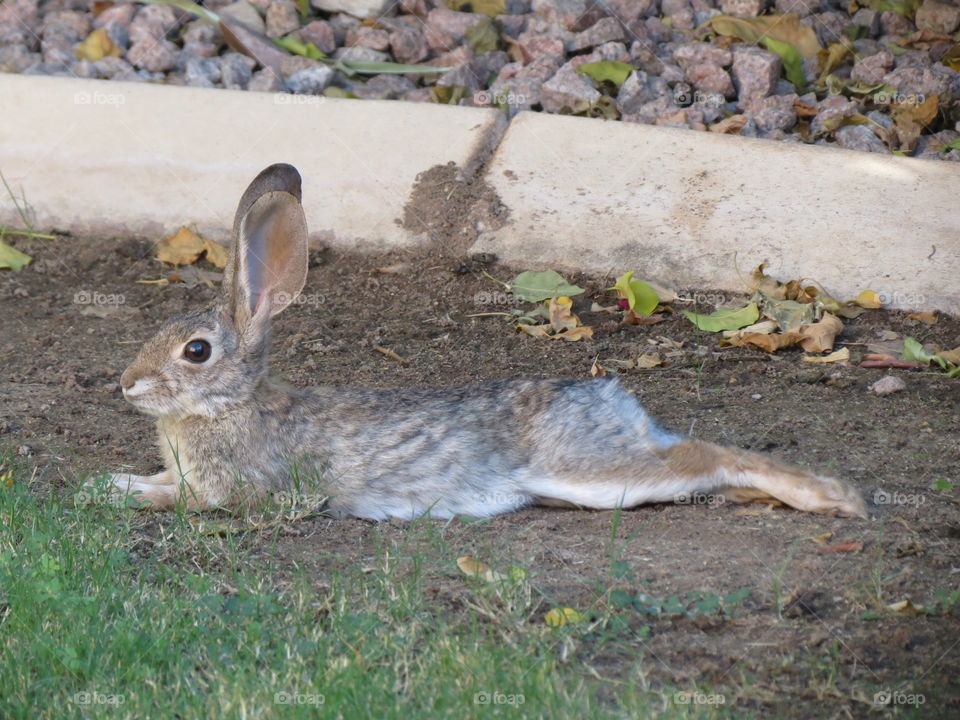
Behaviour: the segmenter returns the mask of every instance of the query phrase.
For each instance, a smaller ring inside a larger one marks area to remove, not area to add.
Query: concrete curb
[[[60,229],[83,235],[134,235],[155,239],[188,222],[215,239],[228,240],[238,199],[250,179],[270,162],[285,161],[296,165],[304,178],[304,206],[312,237],[338,245],[380,247],[415,243],[419,239],[398,224],[418,174],[436,165],[455,162],[468,177],[488,158],[507,124],[499,111],[383,101],[337,101],[321,97],[163,86],[146,84],[0,74],[0,106],[7,108],[0,132],[0,170],[14,190],[22,188],[33,212],[32,222],[38,230]],[[0,198],[0,223],[23,225],[9,197]]]
[[[956,200],[960,168],[954,164],[649,126],[525,112],[514,119],[487,169],[486,177],[511,212],[508,224],[477,239],[472,251],[494,252],[507,263],[602,273],[636,270],[636,276],[677,288],[705,287],[732,291],[745,289],[744,279],[762,261],[770,262],[768,272],[782,279],[814,278],[839,300],[851,298],[866,288],[879,292],[891,307],[933,309],[960,314],[960,205]]]
[[[159,237],[191,221],[203,233],[222,241],[228,237],[236,202],[247,182],[265,165],[279,161],[295,162],[303,174],[305,207],[313,238],[352,249],[414,245],[424,240],[399,224],[420,172],[453,161],[467,179],[487,163],[483,176],[510,210],[507,225],[479,236],[472,250],[497,253],[503,261],[525,268],[620,273],[632,268],[639,276],[668,286],[742,290],[749,270],[766,259],[770,273],[784,279],[810,276],[841,300],[868,288],[880,293],[890,306],[960,313],[960,209],[953,196],[960,181],[958,165],[632,124],[522,112],[508,127],[498,111],[387,101],[342,101],[300,96],[0,74],[0,101],[7,110],[0,132],[0,170],[18,194],[23,189],[37,230],[65,229],[77,234]],[[8,196],[0,199],[0,224],[22,225]]]

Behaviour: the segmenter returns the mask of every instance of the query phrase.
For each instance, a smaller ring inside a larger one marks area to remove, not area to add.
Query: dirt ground
[[[958,610],[936,605],[937,592],[960,587],[960,492],[935,486],[937,479],[960,483],[960,381],[914,371],[893,370],[908,383],[905,392],[880,398],[866,389],[887,370],[804,365],[800,351],[720,350],[715,336],[696,331],[679,312],[655,326],[621,326],[609,315],[582,311],[580,319],[596,328],[592,341],[556,343],[515,334],[504,317],[469,317],[474,313],[510,310],[483,271],[505,281],[516,273],[488,258],[467,258],[458,242],[442,250],[356,255],[328,250],[313,252],[304,302],[280,316],[273,351],[274,368],[298,386],[431,387],[522,376],[587,378],[594,359],[628,358],[656,345],[672,355],[665,366],[621,373],[622,381],[668,429],[755,450],[852,481],[866,496],[873,518],[868,521],[826,518],[768,506],[649,506],[624,513],[618,529],[619,556],[631,569],[621,588],[663,597],[705,590],[726,594],[747,586],[752,591],[735,617],[714,622],[653,620],[644,648],[649,664],[644,682],[751,689],[739,705],[787,717],[843,717],[871,715],[876,691],[894,692],[895,714],[955,718],[960,711]],[[215,287],[137,283],[169,275],[144,241],[60,237],[55,241],[15,239],[11,242],[36,258],[22,273],[0,272],[0,446],[16,449],[58,493],[76,486],[85,473],[122,470],[146,473],[159,469],[150,420],[124,402],[116,381],[143,341],[171,314],[200,307],[215,297]],[[534,508],[481,523],[452,523],[459,553],[484,546],[539,570],[537,584],[546,596],[571,607],[590,605],[596,594],[594,582],[611,560],[611,513]],[[280,559],[311,567],[320,586],[332,572],[373,553],[374,523],[316,517],[278,547]],[[841,339],[857,357],[882,329],[951,347],[960,346],[960,321],[944,317],[929,327],[895,312],[872,311],[848,323]],[[612,278],[571,277],[588,290],[583,297],[610,303]],[[438,605],[463,610],[463,584],[433,587]],[[623,675],[613,658],[577,658],[607,676]],[[895,613],[886,606],[907,599],[932,611],[915,616]],[[819,554],[823,545],[863,542],[862,551]],[[419,221],[434,229],[445,221],[425,205]],[[402,523],[377,526],[380,535],[403,534]],[[921,707],[902,704],[909,693],[925,696]],[[404,363],[375,350],[390,348]]]

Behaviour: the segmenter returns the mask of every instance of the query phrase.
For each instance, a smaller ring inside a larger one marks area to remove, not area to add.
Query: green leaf
[[[439,104],[458,105],[460,100],[468,95],[468,88],[458,85],[452,85],[450,86],[435,86],[430,89],[430,96],[432,101]]]
[[[655,310],[659,303],[659,298],[655,291],[652,287],[642,281],[632,280],[633,271],[629,271],[618,278],[616,284],[607,290],[617,290],[628,303],[628,307],[638,315],[648,316]]]
[[[518,275],[509,285],[511,293],[525,301],[534,302],[540,302],[556,297],[577,295],[583,293],[584,289],[569,283],[557,272],[551,271],[535,272],[527,271]]]
[[[699,329],[711,332],[718,332],[726,330],[736,330],[756,322],[760,313],[756,303],[752,302],[741,308],[735,309],[719,309],[708,315],[698,314],[686,310],[682,311],[688,319]]]
[[[947,152],[956,149],[960,150],[960,138],[956,138],[942,147],[940,148],[940,152]]]
[[[274,38],[273,41],[277,46],[294,54],[316,60],[321,60],[327,57],[324,53],[317,48],[313,43],[306,43],[293,35],[282,38]]]
[[[485,17],[477,23],[468,29],[465,34],[465,38],[470,48],[477,54],[481,54],[498,50],[500,46],[500,33],[494,21],[487,17]]]
[[[939,478],[934,482],[935,489],[943,491],[947,491],[953,489],[953,484],[947,480],[943,478]]]
[[[935,358],[934,354],[927,351],[923,348],[922,344],[910,336],[904,338],[903,349],[900,359],[928,364]]]
[[[310,12],[310,0],[296,0],[297,9],[301,19],[306,19]]]
[[[17,272],[31,262],[32,258],[0,240],[0,268],[10,268]]]
[[[804,87],[807,83],[802,67],[802,58],[797,48],[786,42],[780,41],[770,37],[765,37],[763,41],[767,49],[779,55],[782,61],[785,73],[787,79],[798,88]]]
[[[414,65],[389,62],[356,61],[338,60],[330,58],[322,58],[321,61],[350,76],[354,74],[441,74],[451,69],[447,67],[442,68],[424,65]]]
[[[624,83],[631,72],[637,68],[629,64],[617,61],[604,60],[596,62],[586,63],[577,67],[577,72],[586,75],[596,82],[601,83],[605,81],[611,82],[619,88]]]
[[[490,17],[507,14],[506,5],[506,0],[445,0],[444,4],[451,10],[484,14]]]

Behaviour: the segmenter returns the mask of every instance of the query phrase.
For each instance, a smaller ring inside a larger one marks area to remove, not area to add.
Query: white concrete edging
[[[784,280],[806,277],[816,280],[841,301],[869,288],[879,293],[892,307],[934,309],[960,314],[960,166],[955,164],[642,125],[525,112],[514,119],[487,169],[486,177],[512,212],[506,226],[480,236],[472,250],[494,252],[507,263],[603,273],[635,270],[637,278],[647,278],[668,286],[744,290],[752,268],[768,260],[768,273]]]
[[[510,211],[506,225],[479,236],[472,250],[495,252],[503,261],[527,269],[549,268],[619,274],[627,270],[666,286],[743,290],[751,268],[766,260],[768,272],[782,279],[813,278],[840,300],[872,288],[892,306],[960,313],[960,169],[959,165],[657,127],[523,112],[508,127],[498,111],[387,101],[343,101],[299,96],[0,74],[0,102],[6,111],[0,129],[0,170],[16,192],[24,191],[37,230],[66,229],[76,234],[131,235],[155,239],[185,223],[218,240],[228,238],[236,202],[248,181],[266,164],[281,161],[296,163],[304,178],[304,202],[312,237],[343,247],[411,246],[424,240],[399,223],[419,172],[454,161],[467,178],[489,159],[484,176]],[[0,197],[0,224],[21,225],[10,197]]]
[[[33,212],[32,222],[38,230],[61,229],[84,235],[134,235],[156,239],[184,224],[193,224],[202,233],[219,240],[228,240],[237,203],[246,185],[264,167],[275,162],[293,163],[303,175],[305,211],[312,238],[342,245],[389,246],[414,242],[419,239],[398,224],[418,173],[454,161],[468,176],[488,158],[507,124],[499,111],[384,101],[339,101],[315,96],[174,87],[146,84],[0,74],[0,107],[6,108],[0,128],[0,171],[18,195],[21,188]],[[0,197],[0,224],[23,225],[9,197]]]

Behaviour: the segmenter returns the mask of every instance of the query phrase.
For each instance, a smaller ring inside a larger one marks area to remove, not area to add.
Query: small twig
[[[378,352],[396,361],[405,366],[409,366],[409,362],[391,349],[377,345],[373,348]]]
[[[22,230],[5,226],[0,226],[0,234],[5,235],[25,236],[31,238],[38,238],[48,240],[56,240],[57,236],[49,234],[38,233],[28,229],[26,230]]]

